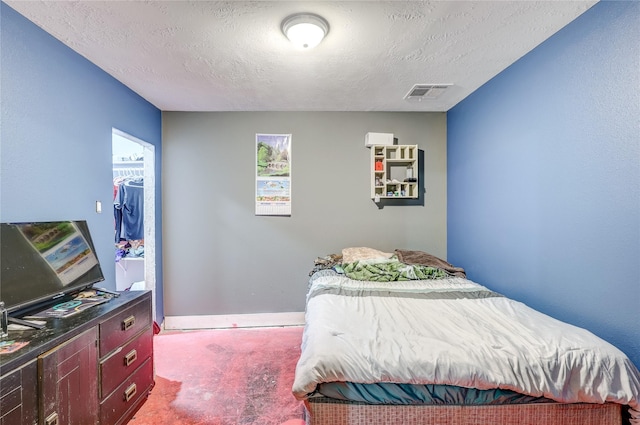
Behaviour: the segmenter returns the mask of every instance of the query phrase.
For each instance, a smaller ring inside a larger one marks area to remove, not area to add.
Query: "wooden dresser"
[[[10,331],[9,340],[30,341],[26,346],[14,353],[0,355],[0,425],[72,425],[119,425],[127,423],[144,402],[154,384],[153,359],[153,327],[150,291],[122,292],[120,296],[100,305],[92,307],[71,317],[60,319],[48,319],[46,329],[36,330]]]

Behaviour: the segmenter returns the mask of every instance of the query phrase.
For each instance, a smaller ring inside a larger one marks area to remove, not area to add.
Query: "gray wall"
[[[163,112],[163,217],[165,314],[169,316],[291,312],[303,311],[308,277],[316,257],[340,251],[348,246],[367,246],[388,251],[398,248],[425,250],[442,258],[446,257],[446,113],[340,112],[227,112],[219,113]],[[423,156],[421,175],[425,191],[419,202],[389,203],[380,209],[370,198],[370,150],[364,146],[364,136],[369,131],[394,133],[400,144],[418,144]],[[288,217],[255,216],[255,133],[292,133],[292,215]]]

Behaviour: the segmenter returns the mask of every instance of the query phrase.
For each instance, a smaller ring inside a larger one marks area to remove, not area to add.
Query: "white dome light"
[[[318,45],[327,34],[329,30],[329,26],[326,20],[319,16],[314,14],[304,13],[289,16],[282,22],[282,30],[286,37],[297,47],[304,49],[310,49]]]

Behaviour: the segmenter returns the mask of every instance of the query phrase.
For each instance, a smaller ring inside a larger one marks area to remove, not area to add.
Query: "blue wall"
[[[88,222],[106,279],[105,286],[115,288],[112,153],[112,128],[116,128],[156,146],[156,170],[158,174],[156,191],[157,283],[162,288],[162,262],[160,169],[161,111],[104,72],[23,17],[5,4],[0,4],[0,98],[2,107],[0,133],[0,221],[11,221],[84,219]],[[162,293],[158,293],[157,314],[162,317]],[[103,214],[95,213],[95,201],[103,202]]]
[[[448,261],[467,269],[469,278],[555,317],[587,329],[617,346],[640,367],[640,25],[640,2],[600,2],[558,33],[472,94],[448,113]]]

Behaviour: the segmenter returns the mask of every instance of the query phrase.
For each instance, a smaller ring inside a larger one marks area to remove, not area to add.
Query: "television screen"
[[[86,221],[61,221],[55,222],[0,223],[0,300],[5,302],[6,309],[10,312],[29,309],[90,287],[94,284],[105,279],[98,261]]]

